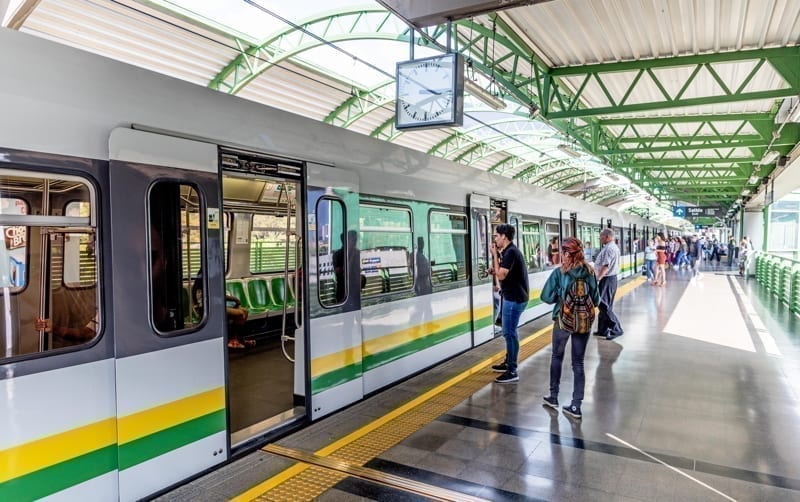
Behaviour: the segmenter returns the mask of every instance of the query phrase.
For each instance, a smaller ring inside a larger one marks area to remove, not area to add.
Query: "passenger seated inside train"
[[[60,325],[53,326],[49,318],[45,319],[37,317],[34,322],[34,326],[35,330],[47,333],[51,333],[56,336],[67,340],[81,343],[90,340],[96,336],[99,323],[97,312],[95,315],[86,325],[74,328]]]
[[[248,347],[252,347],[256,345],[256,341],[252,339],[247,339],[244,337],[246,324],[249,313],[247,309],[243,306],[238,298],[227,293],[225,298],[226,306],[226,316],[228,328],[228,348],[233,349],[244,349]],[[194,307],[194,311],[198,318],[202,318],[203,314],[203,294],[202,267],[196,275],[191,292]]]

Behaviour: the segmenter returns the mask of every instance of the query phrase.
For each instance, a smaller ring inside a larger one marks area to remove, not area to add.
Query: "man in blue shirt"
[[[617,287],[617,274],[619,273],[620,251],[614,239],[613,229],[607,228],[601,231],[600,238],[603,247],[595,259],[594,264],[599,282],[600,298],[598,321],[598,329],[595,335],[605,337],[608,341],[623,335],[623,330],[618,319],[613,310],[613,305]]]
[[[495,379],[496,383],[513,383],[519,380],[517,373],[517,362],[519,350],[519,342],[517,328],[521,315],[527,306],[529,295],[528,277],[525,259],[519,249],[513,243],[515,228],[507,224],[500,224],[496,228],[493,238],[494,242],[491,248],[493,259],[493,266],[490,272],[500,280],[502,300],[502,327],[507,349],[506,357],[503,363],[492,366],[492,371],[504,373]]]

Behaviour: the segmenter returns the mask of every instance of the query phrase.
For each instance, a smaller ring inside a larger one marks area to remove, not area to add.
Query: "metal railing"
[[[755,258],[756,262],[756,279],[783,303],[789,307],[792,312],[800,315],[800,261],[766,253],[758,253]]]

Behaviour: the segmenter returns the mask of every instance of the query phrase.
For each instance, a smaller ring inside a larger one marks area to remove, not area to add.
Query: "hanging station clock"
[[[403,129],[458,126],[463,124],[463,102],[464,72],[463,55],[455,53],[445,55],[397,63],[396,94],[396,129]]]

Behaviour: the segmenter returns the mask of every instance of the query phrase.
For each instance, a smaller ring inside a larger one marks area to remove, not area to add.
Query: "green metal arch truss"
[[[616,170],[660,197],[669,197],[676,188],[671,179],[652,175],[655,171],[683,168],[698,172],[717,165],[738,166],[734,173],[738,179],[753,173],[752,165],[762,157],[768,146],[785,155],[800,139],[800,126],[786,126],[775,142],[771,139],[775,108],[769,113],[674,117],[610,118],[606,116],[636,112],[653,112],[681,107],[781,98],[800,94],[800,47],[774,48],[549,69],[499,17],[490,16],[491,28],[471,19],[455,22],[455,48],[470,60],[472,67],[493,78],[509,99],[524,107],[534,103],[540,108],[542,117],[594,155],[605,158]],[[326,42],[366,39],[381,39],[409,43],[409,30],[399,31],[391,14],[378,8],[338,12],[308,20],[301,25],[302,30],[291,28],[274,35],[261,44],[247,47],[210,82],[210,87],[234,94],[273,65]],[[372,89],[357,90],[325,119],[330,123],[347,126],[373,110],[392,102],[384,91],[392,82],[388,81]],[[690,68],[689,75],[676,91],[670,92],[657,76],[660,68]],[[737,83],[725,82],[715,65],[752,61],[750,72]],[[780,76],[785,83],[780,89],[754,90],[747,88],[759,72],[770,70]],[[630,102],[634,87],[647,79],[661,92],[660,99],[645,103]],[[445,25],[423,29],[416,43],[444,48],[447,32]],[[686,98],[701,73],[711,75],[718,85],[718,92],[705,96]],[[630,73],[629,86],[619,95],[613,95],[604,79],[608,75]],[[391,141],[399,134],[391,118],[375,129],[370,135]],[[600,88],[609,103],[591,107],[585,101],[584,94],[589,87]],[[743,187],[746,182],[729,176],[717,185],[727,194]],[[492,168],[499,172],[505,166],[531,163],[511,155]],[[721,134],[717,122],[741,121],[733,133]],[[674,124],[694,121],[697,125],[691,134],[680,134]],[[636,127],[647,123],[658,124],[657,134],[645,134]],[[491,60],[490,43],[500,48],[501,57]],[[523,179],[539,168],[529,165],[518,178]],[[462,138],[455,133],[444,142],[457,144]],[[734,150],[749,150],[751,155],[734,157]],[[699,153],[711,151],[717,158],[706,159]],[[669,155],[676,152],[682,154],[677,160]],[[613,127],[622,127],[621,133],[612,132]],[[722,202],[730,203],[735,197],[731,195]],[[685,195],[684,191],[676,190],[674,196]],[[747,128],[755,133],[742,133]]]

